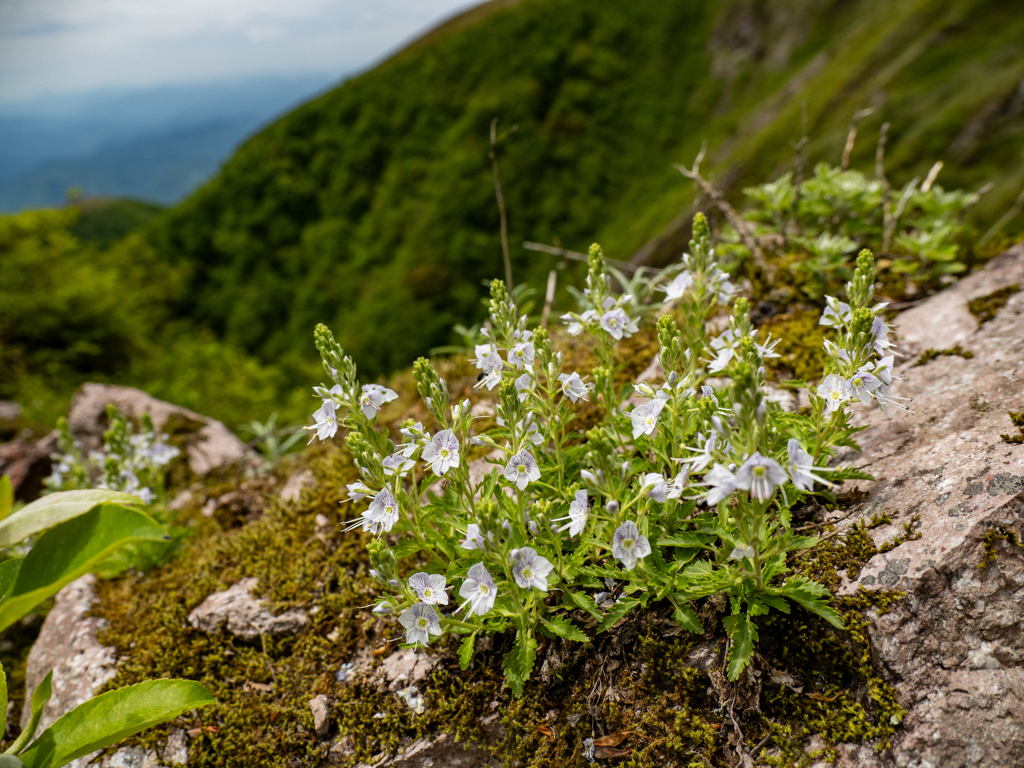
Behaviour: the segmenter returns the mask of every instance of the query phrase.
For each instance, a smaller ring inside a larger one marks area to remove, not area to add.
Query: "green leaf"
[[[6,750],[13,754],[18,752],[24,748],[32,738],[37,728],[44,709],[52,694],[52,669],[33,692],[31,698],[31,715],[30,720],[14,743]]]
[[[6,733],[6,723],[8,696],[6,673],[0,663],[0,734]],[[2,763],[0,763],[0,768],[2,768]]]
[[[731,640],[731,644],[727,670],[727,676],[730,681],[736,681],[750,662],[758,637],[756,626],[747,614],[739,614],[723,618],[723,624]]]
[[[707,537],[700,534],[677,534],[675,535],[660,538],[656,543],[660,546],[693,547],[703,547],[707,542]]]
[[[780,380],[775,383],[784,388],[796,390],[803,389],[808,387],[807,381],[800,379],[790,379],[786,380]]]
[[[597,628],[596,632],[600,633],[608,630],[631,610],[640,604],[641,600],[632,598],[620,599],[605,616]]]
[[[13,494],[13,488],[9,476],[5,475],[0,478],[0,521],[7,518],[11,513],[14,499]]]
[[[216,701],[200,683],[184,680],[153,680],[102,694],[84,703],[60,718],[37,738],[20,757],[27,768],[58,768],[77,758],[120,741],[129,736],[177,716],[188,710],[212,704]]]
[[[548,630],[554,635],[566,639],[577,642],[589,642],[590,638],[580,630],[565,617],[559,616],[549,620],[541,619],[542,626]]]
[[[674,620],[685,629],[692,633],[699,634],[703,633],[704,629],[697,615],[688,605],[680,604],[675,610],[672,615]]]
[[[140,505],[141,501],[138,497],[115,491],[94,489],[59,492],[47,495],[27,505],[0,522],[0,547],[12,545],[28,537],[83,514],[100,504],[107,502],[112,502],[129,505]]]
[[[576,607],[585,611],[599,621],[603,618],[603,614],[590,596],[583,593],[575,593],[567,589],[563,594],[563,606],[568,607]]]
[[[536,639],[521,628],[517,634],[517,638],[514,646],[504,657],[504,667],[506,675],[506,681],[517,699],[522,696],[524,684],[531,674],[536,658]]]
[[[463,671],[467,670],[472,660],[475,643],[476,632],[463,639],[458,652],[460,667]]]
[[[5,754],[0,754],[0,768],[22,768],[23,764],[21,760],[13,755]]]
[[[830,595],[827,589],[820,584],[802,576],[795,576],[790,578],[779,588],[774,591],[798,603],[806,609],[820,616],[837,628],[844,629],[845,627],[841,617],[826,601]]]
[[[6,596],[17,577],[24,558],[14,558],[0,563],[0,602]]]
[[[167,539],[164,529],[141,511],[116,504],[101,504],[85,513],[64,522],[42,535],[24,560],[13,584],[0,605],[0,632],[28,613],[38,604],[70,582],[92,570],[117,549],[127,543],[135,541],[162,541]]]

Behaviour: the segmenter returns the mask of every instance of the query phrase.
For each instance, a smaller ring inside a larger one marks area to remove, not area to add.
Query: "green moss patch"
[[[983,324],[995,318],[999,310],[1005,306],[1012,295],[1020,291],[1020,284],[1013,284],[968,302],[968,309],[978,320],[979,324]]]
[[[1005,442],[1011,444],[1020,444],[1024,443],[1024,411],[1010,412],[1008,414],[1014,426],[1018,427],[1018,431],[1016,435],[1007,434],[1001,434],[1001,439]]]
[[[914,367],[919,367],[924,365],[932,360],[942,356],[958,356],[967,359],[972,359],[974,356],[973,352],[964,349],[958,344],[951,348],[941,350],[933,349],[926,350],[918,359]]]

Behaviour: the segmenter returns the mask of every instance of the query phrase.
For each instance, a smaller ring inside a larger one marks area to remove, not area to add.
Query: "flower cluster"
[[[327,440],[342,426],[361,479],[349,485],[349,499],[363,510],[348,525],[377,537],[367,544],[379,595],[374,613],[397,616],[410,645],[426,645],[445,632],[463,636],[459,659],[468,666],[478,635],[515,630],[517,642],[505,659],[506,680],[518,695],[532,670],[537,633],[583,642],[588,636],[570,620],[573,610],[591,614],[603,632],[625,614],[654,600],[668,600],[680,625],[702,632],[693,602],[716,592],[728,595],[733,614],[722,621],[733,640],[728,674],[735,680],[753,653],[753,617],[792,601],[839,625],[822,586],[787,573],[786,554],[815,543],[790,529],[790,509],[808,494],[826,495],[836,482],[865,475],[828,464],[835,446],[852,444],[846,404],[878,395],[890,382],[891,358],[874,359],[890,349],[879,307],[869,307],[875,270],[870,255],[861,255],[846,304],[830,302],[824,321],[838,331],[827,344],[826,374],[807,414],[787,414],[765,398],[764,360],[775,355],[772,341],[758,342],[746,299],[735,299],[727,332],[708,340],[706,322],[721,302],[732,301],[733,286],[714,260],[706,221],[698,215],[684,268],[666,272],[664,294],[679,305],[656,322],[664,381],[635,383],[630,400],[612,384],[613,344],[638,328],[625,312],[626,299],[612,296],[599,247],[592,247],[585,296],[590,308],[566,316],[569,334],[592,333],[600,365],[589,373],[568,370],[544,328],[531,329],[500,281],[491,284],[490,322],[472,360],[480,371],[478,388],[496,393],[494,428],[476,431],[470,401],[452,402],[447,385],[425,358],[417,361],[412,372],[433,424],[405,422],[394,436],[374,424],[378,410],[397,396],[382,385],[357,383],[355,366],[323,325],[314,336],[333,386],[314,388],[322,403],[310,428]],[[571,427],[580,406],[593,396],[603,407],[604,420],[589,430],[582,446]],[[415,554],[423,570],[403,576],[400,559]],[[712,388],[707,375],[728,376],[729,385]]]
[[[167,435],[158,436],[148,415],[143,415],[140,432],[135,432],[134,426],[112,405],[108,405],[107,412],[109,427],[104,436],[104,446],[100,449],[85,453],[81,442],[72,436],[66,420],[62,419],[58,422],[58,452],[51,454],[52,472],[43,482],[49,491],[60,491],[91,488],[119,491],[137,496],[146,504],[153,504],[162,494],[167,465],[180,454],[180,450],[166,443]]]

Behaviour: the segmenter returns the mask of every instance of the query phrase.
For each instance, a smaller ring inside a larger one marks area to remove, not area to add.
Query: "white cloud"
[[[466,0],[372,0],[307,0],[1,0],[0,11],[0,102],[27,98],[44,93],[215,80],[254,75],[317,72],[342,74],[365,66],[449,16],[475,4]]]

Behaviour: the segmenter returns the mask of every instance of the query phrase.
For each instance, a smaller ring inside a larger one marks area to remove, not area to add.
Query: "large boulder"
[[[1024,247],[1017,247],[994,260],[984,269],[895,318],[904,356],[897,393],[914,398],[909,412],[863,412],[861,422],[871,428],[858,435],[863,451],[839,457],[873,474],[877,481],[859,487],[869,495],[864,502],[835,521],[841,529],[884,515],[892,522],[869,531],[880,551],[839,592],[845,596],[864,590],[895,590],[907,594],[884,613],[869,611],[869,631],[875,657],[908,713],[889,751],[860,747],[842,752],[845,765],[935,768],[1024,766],[1024,542],[1024,447],[1009,413],[1024,410],[1024,291]]]
[[[89,450],[101,447],[104,432],[107,428],[106,409],[110,403],[131,419],[138,420],[147,413],[158,432],[172,429],[177,433],[186,435],[184,448],[190,470],[197,475],[204,475],[215,469],[254,456],[253,451],[220,422],[182,407],[159,400],[138,389],[98,383],[86,383],[80,387],[73,397],[67,419],[72,432]]]

